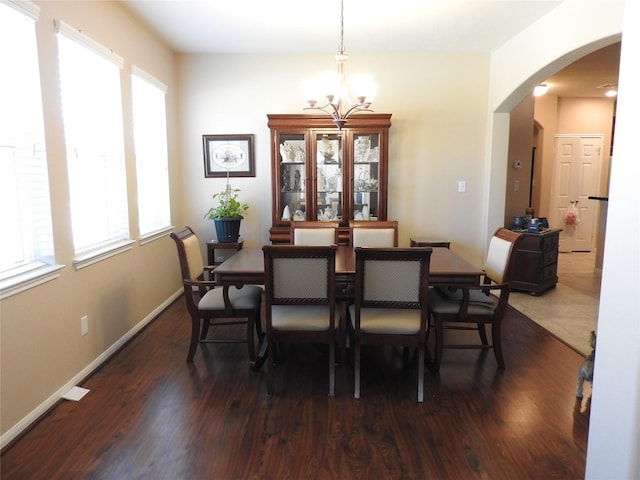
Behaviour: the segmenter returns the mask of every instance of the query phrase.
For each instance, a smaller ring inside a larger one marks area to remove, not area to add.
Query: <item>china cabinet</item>
[[[290,243],[290,222],[295,220],[316,221],[340,221],[340,243],[349,243],[348,220],[387,220],[388,132],[391,125],[391,114],[373,114],[352,115],[340,132],[327,115],[306,115],[268,114],[268,125],[271,133],[272,185],[272,226],[270,230],[270,242],[275,243]]]

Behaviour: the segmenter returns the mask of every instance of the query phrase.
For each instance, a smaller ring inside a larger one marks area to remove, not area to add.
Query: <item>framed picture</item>
[[[255,176],[254,141],[254,134],[240,135],[232,135],[203,135],[204,166],[206,178],[217,177],[251,177]]]

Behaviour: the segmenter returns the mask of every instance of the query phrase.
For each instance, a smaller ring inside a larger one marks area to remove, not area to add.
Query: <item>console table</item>
[[[207,248],[207,258],[209,266],[216,266],[222,263],[234,253],[242,249],[243,247],[243,239],[239,238],[237,242],[220,242],[212,240],[206,242]],[[223,250],[225,251],[216,253],[216,250]]]
[[[558,251],[560,228],[539,233],[523,233],[524,238],[520,242],[516,253],[515,266],[511,284],[513,290],[525,291],[535,295],[538,295],[556,286],[558,279],[557,270]]]
[[[428,237],[410,237],[410,247],[435,247],[450,248],[450,241],[440,239],[436,239]]]

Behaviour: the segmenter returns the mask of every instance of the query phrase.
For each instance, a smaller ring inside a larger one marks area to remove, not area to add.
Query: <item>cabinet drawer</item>
[[[557,264],[552,264],[554,265],[548,265],[544,267],[543,268],[541,274],[541,283],[546,281],[556,276],[557,268]]]
[[[551,235],[542,237],[540,241],[540,250],[543,251],[552,250],[557,250],[559,243],[559,234],[554,234],[556,235]]]
[[[557,263],[558,255],[558,251],[556,248],[555,250],[549,251],[543,253],[542,264],[545,265],[553,264]]]

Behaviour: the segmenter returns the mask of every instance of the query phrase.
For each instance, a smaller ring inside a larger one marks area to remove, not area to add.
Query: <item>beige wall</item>
[[[530,206],[529,199],[532,158],[532,152],[534,133],[534,99],[533,95],[527,95],[512,111],[510,115],[509,146],[507,171],[506,196],[504,226],[510,226],[515,215],[524,215],[526,208]]]
[[[407,247],[412,235],[441,237],[451,240],[453,249],[479,265],[482,257],[482,205],[487,128],[488,55],[479,54],[401,53],[403,54],[351,55],[348,71],[367,71],[375,75],[380,87],[373,109],[379,113],[392,113],[389,144],[389,190],[388,217],[399,221],[399,244]],[[255,133],[257,177],[253,178],[232,178],[232,186],[242,189],[242,199],[252,207],[242,223],[241,232],[247,245],[267,243],[271,219],[270,144],[266,113],[303,113],[304,101],[300,86],[301,80],[332,68],[334,61],[332,52],[322,55],[186,55],[179,57],[182,107],[185,173],[189,186],[185,193],[186,219],[202,236],[214,236],[211,222],[203,219],[203,213],[209,208],[211,195],[222,189],[226,180],[204,178],[201,134]],[[458,193],[458,180],[467,181],[467,193]]]
[[[172,203],[175,221],[179,222],[178,207],[181,195],[179,146],[176,133],[177,117],[175,62],[173,54],[146,29],[140,26],[117,2],[57,2],[37,2],[41,9],[37,29],[42,81],[47,150],[51,187],[56,262],[65,266],[57,279],[2,300],[0,308],[1,332],[1,423],[3,441],[58,398],[64,389],[112,346],[135,328],[181,288],[172,239],[165,237],[144,245],[135,242],[131,250],[77,271],[72,267],[73,251],[68,203],[69,199],[57,71],[57,45],[53,19],[58,18],[77,28],[123,57],[125,61],[122,77],[124,99],[130,98],[130,64],[134,64],[168,85],[167,105],[168,109]],[[137,236],[137,206],[135,202],[135,168],[132,156],[130,102],[124,102],[131,228],[133,239]],[[89,317],[89,332],[85,337],[80,335],[80,318],[83,314]]]
[[[538,189],[538,197],[539,207],[536,215],[549,217],[551,194],[551,189],[554,153],[554,139],[557,132],[557,121],[558,97],[551,95],[544,95],[535,99],[535,120],[539,127],[538,133],[537,152],[538,165],[536,167],[535,178]]]

